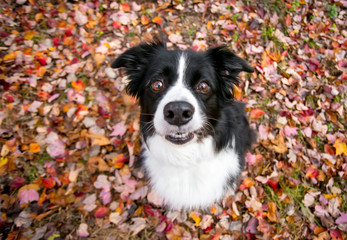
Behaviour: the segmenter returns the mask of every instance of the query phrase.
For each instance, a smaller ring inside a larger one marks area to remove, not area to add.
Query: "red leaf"
[[[25,179],[21,177],[15,177],[9,185],[12,188],[10,189],[14,189],[19,188],[23,186],[25,182]]]
[[[115,20],[112,24],[115,30],[119,29],[121,27],[121,23],[120,23],[116,21]]]
[[[54,187],[56,183],[55,179],[52,177],[48,177],[50,178],[46,178],[42,179],[42,183],[44,187],[49,189]]]
[[[330,231],[330,236],[331,236],[333,240],[343,240],[343,238],[342,238],[340,230],[336,229],[332,229],[328,231]]]
[[[40,62],[40,64],[43,66],[47,65],[46,59],[44,57],[40,57],[36,59]]]
[[[108,212],[108,209],[104,206],[102,206],[102,207],[96,210],[94,214],[96,218],[102,218],[106,216]]]
[[[275,180],[271,179],[269,179],[267,183],[269,184],[271,188],[275,190],[276,189],[278,188],[279,182]]]
[[[122,5],[121,3],[120,9],[125,12],[129,12],[130,10],[130,5],[127,3],[123,3]]]
[[[311,166],[310,166],[306,172],[305,176],[308,178],[316,178],[319,174],[318,170],[315,168]]]

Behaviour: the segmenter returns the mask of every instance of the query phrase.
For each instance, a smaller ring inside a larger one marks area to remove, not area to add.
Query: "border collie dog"
[[[160,42],[137,45],[129,49],[122,54],[110,65],[114,68],[123,67],[129,79],[126,88],[127,92],[138,99],[141,107],[140,130],[143,146],[139,160],[156,193],[163,198],[165,203],[171,208],[176,209],[206,208],[223,197],[227,191],[236,187],[235,183],[244,166],[244,153],[251,145],[255,138],[244,112],[244,104],[233,99],[233,85],[238,83],[238,74],[242,71],[251,72],[255,71],[245,61],[222,46],[210,49],[205,52],[197,52],[190,50],[168,50],[165,44]]]

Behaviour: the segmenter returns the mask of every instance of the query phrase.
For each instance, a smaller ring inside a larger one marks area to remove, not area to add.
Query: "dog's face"
[[[149,137],[155,134],[159,135],[165,140],[177,145],[181,145],[196,141],[208,135],[213,135],[213,127],[219,117],[221,108],[228,102],[232,101],[232,93],[233,85],[237,83],[237,75],[242,71],[253,72],[253,69],[246,62],[223,47],[214,48],[202,53],[195,52],[190,50],[185,51],[177,50],[170,51],[161,43],[142,44],[128,50],[112,63],[113,68],[124,67],[129,79],[127,90],[129,94],[138,97],[141,107],[141,131],[145,141]]]

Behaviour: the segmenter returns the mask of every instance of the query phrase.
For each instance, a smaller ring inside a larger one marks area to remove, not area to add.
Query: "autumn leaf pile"
[[[1,239],[236,239],[347,239],[347,150],[346,129],[347,60],[346,0],[316,1],[311,0],[227,1],[82,1],[0,0],[0,235]],[[201,52],[210,47],[224,44],[249,62],[257,70],[252,74],[242,74],[240,85],[234,89],[234,97],[247,103],[247,111],[252,127],[258,132],[258,141],[246,156],[247,163],[235,195],[224,199],[206,211],[197,210],[182,212],[167,210],[149,186],[141,171],[135,171],[133,167],[139,152],[139,108],[135,100],[124,93],[125,75],[110,68],[110,63],[126,49],[143,41],[151,41],[155,35],[167,41],[168,48],[191,48]]]

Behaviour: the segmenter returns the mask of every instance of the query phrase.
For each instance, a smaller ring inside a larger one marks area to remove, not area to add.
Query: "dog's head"
[[[222,109],[227,102],[232,101],[232,93],[233,87],[238,81],[238,74],[242,71],[251,72],[255,71],[245,61],[228,50],[224,47],[217,47],[201,53],[190,50],[183,51],[179,50],[167,50],[164,44],[160,43],[141,44],[126,51],[112,63],[110,67],[117,68],[124,67],[129,79],[126,90],[130,94],[138,98],[141,106],[141,128],[144,139],[155,134],[159,135],[171,143],[179,145],[198,140],[202,137],[213,133],[213,127],[216,123]]]

